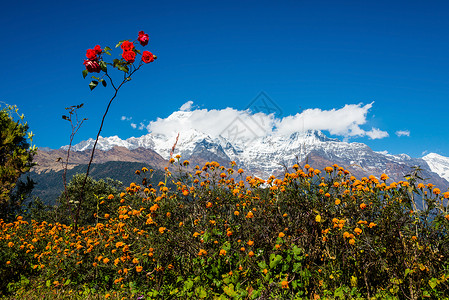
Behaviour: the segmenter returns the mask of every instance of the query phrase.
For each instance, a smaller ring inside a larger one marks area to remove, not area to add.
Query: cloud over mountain
[[[277,117],[273,114],[267,114],[263,112],[254,113],[250,110],[239,110],[232,108],[218,109],[194,109],[193,101],[189,101],[182,105],[179,111],[174,112],[166,118],[159,118],[155,121],[151,121],[146,127],[149,132],[170,136],[175,134],[181,130],[194,129],[212,136],[224,135],[228,130],[239,130],[240,134],[249,138],[255,135],[260,136],[282,135],[287,136],[295,132],[314,130],[326,131],[333,135],[340,136],[346,139],[353,137],[367,137],[371,139],[380,139],[390,136],[387,132],[374,127],[366,129],[362,125],[366,125],[368,112],[373,107],[373,102],[368,104],[348,104],[341,108],[326,110],[316,108],[308,109],[294,115],[282,117]]]

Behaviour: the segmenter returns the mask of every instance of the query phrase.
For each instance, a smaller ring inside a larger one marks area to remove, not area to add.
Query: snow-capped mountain
[[[256,137],[250,141],[246,140],[232,140],[221,135],[214,136],[192,129],[179,132],[179,138],[176,142],[176,135],[169,136],[151,133],[140,137],[134,137],[123,140],[116,136],[100,138],[97,145],[97,149],[105,151],[112,150],[115,146],[124,147],[132,151],[141,148],[152,150],[165,159],[169,158],[173,147],[176,143],[174,155],[178,154],[194,163],[200,164],[206,161],[216,161],[224,165],[228,165],[230,161],[236,161],[240,167],[257,176],[265,178],[272,174],[278,174],[294,164],[307,162],[316,168],[323,168],[335,163],[348,169],[357,176],[388,174],[394,180],[400,180],[416,166],[421,167],[424,178],[429,178],[433,183],[442,187],[449,187],[449,158],[434,154],[429,154],[422,158],[413,158],[405,154],[393,155],[386,152],[376,152],[363,143],[349,143],[327,137],[320,131],[314,130],[303,132],[296,132],[288,136],[272,134],[268,136]],[[93,138],[72,146],[72,151],[84,151],[92,148],[94,143]]]
[[[426,161],[432,171],[436,173],[448,181],[449,181],[449,158],[447,157],[442,156],[435,153],[430,153],[426,155],[422,158],[422,159]]]

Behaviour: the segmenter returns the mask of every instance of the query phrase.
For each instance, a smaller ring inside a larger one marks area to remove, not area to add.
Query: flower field
[[[302,166],[295,165],[281,178],[271,177],[265,180],[247,175],[232,162],[229,166],[221,166],[214,161],[194,168],[177,156],[166,171],[166,181],[150,185],[152,170],[144,169],[136,171],[142,182],[132,184],[117,195],[99,195],[94,224],[85,224],[76,230],[69,224],[60,224],[57,219],[38,222],[20,216],[12,223],[0,222],[0,295],[11,298],[34,299],[45,297],[57,299],[229,299],[396,299],[449,298],[449,214],[447,204],[449,192],[443,192],[431,184],[422,182],[415,172],[400,182],[391,182],[385,174],[380,177],[356,178],[343,168],[335,165],[318,170],[308,165]],[[422,209],[418,209],[415,203],[421,203]]]

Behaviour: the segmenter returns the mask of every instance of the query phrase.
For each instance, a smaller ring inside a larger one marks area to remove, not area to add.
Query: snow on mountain
[[[426,155],[422,158],[422,159],[426,161],[432,171],[436,173],[441,177],[449,181],[449,158],[447,157],[442,156],[435,153],[430,153]]]
[[[363,143],[349,143],[327,137],[321,131],[313,130],[302,132],[296,132],[288,136],[276,134],[262,136],[254,138],[250,143],[246,140],[230,140],[220,135],[212,136],[194,129],[187,129],[180,132],[177,142],[175,132],[169,135],[149,133],[140,137],[133,137],[123,140],[116,136],[99,138],[97,149],[106,151],[118,146],[124,147],[130,150],[141,148],[153,150],[165,159],[169,159],[172,148],[176,144],[174,155],[179,154],[184,158],[198,163],[215,160],[222,164],[232,160],[237,162],[239,166],[257,176],[266,177],[274,173],[279,173],[296,163],[304,162],[310,159],[316,164],[323,164],[336,163],[350,169],[355,175],[364,176],[369,173],[379,177],[381,173],[386,173],[395,180],[400,180],[410,171],[413,166],[418,166],[426,172],[426,176],[443,185],[449,181],[449,158],[434,154],[429,154],[422,158],[413,158],[405,154],[393,155],[386,152],[376,152]],[[72,146],[72,151],[81,151],[92,148],[94,143],[93,138]]]

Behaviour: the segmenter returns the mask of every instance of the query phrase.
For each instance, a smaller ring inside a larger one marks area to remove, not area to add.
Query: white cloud
[[[144,123],[142,122],[140,122],[139,127],[138,129],[141,130],[145,129],[146,127]]]
[[[365,133],[371,139],[381,139],[389,136],[388,132],[384,131],[381,130],[376,128],[372,128],[372,130]]]
[[[231,130],[234,125],[239,124],[240,131],[249,138],[256,136],[281,135],[289,135],[295,132],[299,132],[309,130],[316,130],[327,131],[332,135],[341,136],[347,139],[351,137],[362,137],[366,136],[371,139],[378,139],[388,137],[388,133],[377,128],[366,130],[360,126],[367,124],[367,116],[368,112],[372,106],[373,102],[365,105],[361,104],[348,104],[339,109],[323,110],[317,108],[304,110],[303,112],[281,118],[277,118],[272,114],[267,114],[260,112],[255,114],[248,110],[242,111],[231,108],[227,108],[219,110],[214,109],[210,110],[206,109],[192,109],[193,105],[193,101],[188,101],[178,110],[166,118],[159,118],[155,121],[151,121],[146,127],[149,132],[171,136],[176,134],[182,130],[194,129],[212,136],[226,136],[226,132]]]
[[[180,108],[180,111],[190,111],[192,107],[193,103],[193,101],[187,101],[187,102],[183,104]]]
[[[409,137],[410,135],[410,131],[408,130],[398,130],[400,131],[396,131],[396,134],[398,137],[405,136]]]
[[[122,116],[121,119],[121,121],[128,121],[132,120],[132,117],[130,117]]]
[[[362,104],[354,105],[355,104],[345,105],[342,109],[322,110],[317,108],[313,109],[308,109],[302,112],[292,116],[288,116],[283,118],[277,122],[277,133],[284,135],[288,135],[294,132],[305,130],[320,130],[329,131],[330,134],[347,137],[362,136],[366,135],[366,132],[359,126],[366,123],[366,116],[373,103],[362,106]]]
[[[130,124],[133,129],[136,129],[137,125],[134,123],[132,123]]]

